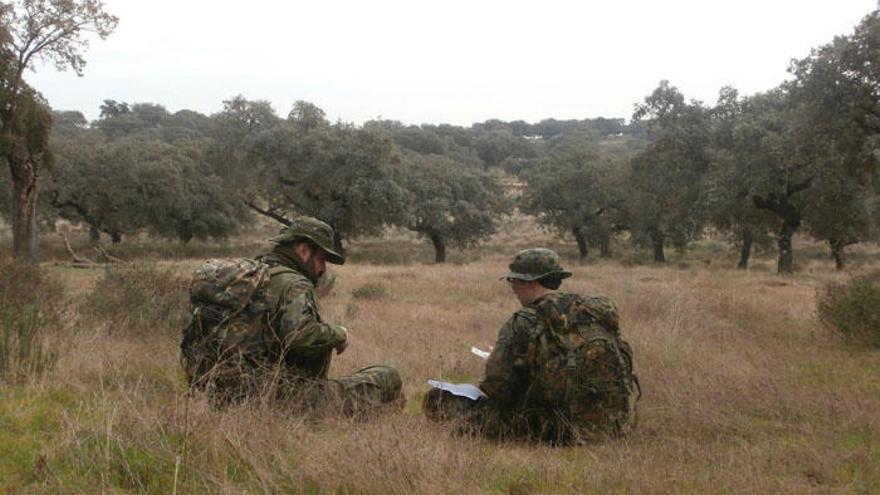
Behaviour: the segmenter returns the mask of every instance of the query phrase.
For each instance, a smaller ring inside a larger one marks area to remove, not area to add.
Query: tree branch
[[[253,202],[248,200],[243,200],[244,204],[258,213],[273,219],[286,226],[292,225],[290,224],[293,222],[282,215],[274,212],[270,210],[261,208]]]
[[[790,197],[797,193],[810,188],[815,177],[814,174],[803,181],[799,183],[791,185],[786,188],[786,196]]]
[[[95,265],[94,261],[87,258],[83,258],[78,256],[73,250],[68,240],[67,236],[63,233],[59,233],[63,240],[66,249],[68,253],[76,264],[89,265]]]

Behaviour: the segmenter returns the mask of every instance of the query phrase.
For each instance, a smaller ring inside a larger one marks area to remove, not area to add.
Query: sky
[[[877,7],[877,0],[701,0],[536,1],[498,0],[393,0],[347,1],[105,0],[105,10],[119,17],[118,29],[108,38],[91,40],[83,77],[42,64],[25,77],[58,110],[78,110],[95,120],[103,100],[163,104],[171,113],[185,108],[208,114],[222,110],[222,101],[242,93],[248,99],[268,100],[279,114],[285,117],[296,100],[308,100],[325,110],[329,119],[358,123],[377,118],[397,120],[408,124],[441,123],[468,125],[493,118],[534,122],[544,119],[630,118],[634,107],[665,78],[690,98],[713,104],[721,87],[729,84],[745,95],[768,90],[785,80],[790,59],[802,58],[837,35],[849,34],[864,15]]]

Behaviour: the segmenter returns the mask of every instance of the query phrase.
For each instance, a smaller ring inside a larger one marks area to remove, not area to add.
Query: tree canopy
[[[88,46],[87,34],[92,33],[104,39],[116,28],[117,18],[105,12],[100,0],[18,0],[0,4],[0,89],[0,124],[2,131],[0,142],[0,153],[9,166],[13,192],[12,222],[13,226],[13,249],[16,256],[36,259],[36,214],[38,179],[48,144],[51,115],[47,104],[24,81],[24,72],[40,60],[51,63],[59,70],[70,69],[80,76],[85,64],[84,53]]]

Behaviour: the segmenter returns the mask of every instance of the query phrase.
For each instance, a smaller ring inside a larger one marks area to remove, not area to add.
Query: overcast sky
[[[748,94],[769,89],[786,79],[788,62],[841,34],[849,34],[862,17],[878,5],[875,0],[604,1],[396,0],[345,1],[105,0],[107,10],[121,18],[117,30],[106,40],[92,41],[83,78],[44,66],[27,76],[30,83],[45,95],[55,110],[79,110],[94,120],[102,100],[160,103],[173,112],[185,108],[208,114],[221,110],[223,100],[237,94],[270,101],[281,116],[286,115],[294,101],[302,98],[323,108],[330,118],[360,123],[378,117],[413,123],[447,123],[465,125],[490,119],[537,121],[546,118],[630,117],[634,104],[650,93],[661,79],[668,79],[688,97],[714,103],[720,86],[731,85]]]

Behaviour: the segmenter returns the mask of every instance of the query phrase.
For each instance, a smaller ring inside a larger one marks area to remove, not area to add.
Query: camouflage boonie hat
[[[331,226],[324,222],[315,218],[307,216],[300,216],[295,219],[277,235],[269,239],[269,241],[278,244],[283,244],[296,241],[302,239],[308,239],[314,243],[327,253],[326,262],[342,265],[345,261],[344,256],[335,250],[333,241],[334,237],[334,232]]]
[[[564,279],[570,277],[572,274],[561,267],[559,255],[555,251],[544,248],[532,248],[523,250],[516,254],[512,262],[509,266],[509,272],[501,278],[504,279],[514,279],[526,281],[532,281],[545,278],[554,279]]]

